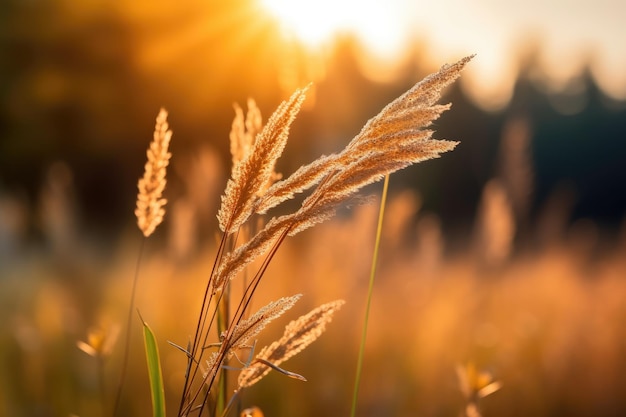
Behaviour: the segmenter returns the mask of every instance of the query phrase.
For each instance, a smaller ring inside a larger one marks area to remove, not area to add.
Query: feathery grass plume
[[[262,131],[263,126],[261,113],[254,99],[249,98],[247,103],[248,107],[248,111],[244,119],[243,111],[239,105],[234,105],[236,115],[233,121],[230,134],[230,149],[233,163],[231,176],[234,175],[235,167],[248,156],[252,149],[258,134]],[[275,166],[276,160],[271,162],[271,173],[266,183],[261,187],[257,193],[257,197],[261,197],[269,188],[274,183],[282,178],[281,174],[275,172]]]
[[[218,214],[220,229],[226,233],[233,233],[245,222],[252,213],[255,199],[271,180],[273,176],[275,163],[282,153],[287,140],[290,126],[299,111],[309,86],[297,91],[286,101],[281,104],[258,135],[250,151],[245,158],[233,167],[233,174],[227,185]]]
[[[203,377],[206,381],[208,378],[208,374],[214,369],[219,355],[218,352],[212,352],[210,356],[206,361],[206,367],[203,371]]]
[[[430,140],[433,132],[425,129],[444,112],[450,108],[450,104],[442,105],[435,104],[444,89],[460,76],[462,69],[474,56],[468,56],[451,65],[445,65],[438,72],[428,76],[387,106],[376,116],[369,120],[341,153],[324,156],[310,164],[300,168],[294,175],[273,185],[255,207],[256,213],[263,213],[320,182],[324,177],[329,178],[331,173],[342,171],[353,164],[352,169],[358,170],[361,165],[358,161],[366,162],[368,157],[383,159],[391,159],[389,152],[395,152],[397,156],[402,151],[410,149],[415,159],[411,161],[408,157],[403,157],[407,164],[384,164],[379,172],[371,177],[371,181],[365,181],[362,186],[382,178],[387,174],[417,162],[437,157],[439,154],[453,149],[456,143]],[[337,186],[325,181],[325,186],[317,189],[309,199],[309,203],[318,199],[327,187]],[[348,195],[357,190],[345,189],[343,194]],[[423,147],[423,156],[419,152],[419,147]]]
[[[302,294],[297,294],[289,297],[284,297],[268,304],[259,310],[249,318],[243,320],[235,326],[231,338],[231,350],[238,349],[244,347],[249,340],[259,334],[265,326],[288,310],[301,298]]]
[[[340,166],[337,162],[338,155],[332,154],[328,156],[324,155],[311,163],[300,167],[294,173],[284,180],[276,182],[267,191],[257,202],[255,206],[255,212],[259,214],[264,214],[270,209],[277,206],[283,202],[288,200],[294,198],[295,194],[305,191],[317,183],[330,172],[340,168]]]
[[[289,230],[289,235],[292,236],[334,216],[336,210],[348,200],[355,201],[354,195],[363,187],[379,180],[385,176],[420,161],[439,157],[439,153],[451,150],[456,146],[455,142],[435,140],[381,153],[370,154],[351,164],[341,171],[332,176],[305,200],[300,210],[293,215],[293,222]]]
[[[169,163],[171,155],[168,150],[172,132],[169,128],[167,121],[167,110],[161,109],[156,119],[156,124],[153,139],[147,151],[147,161],[145,165],[144,176],[138,181],[138,187],[137,206],[135,212],[139,229],[141,230],[145,237],[149,237],[162,221],[165,214],[164,207],[167,201],[162,196],[166,183],[166,168]]]
[[[268,362],[275,366],[279,365],[304,349],[314,341],[325,331],[326,325],[332,321],[333,314],[340,309],[345,302],[342,300],[337,300],[318,307],[307,314],[293,321],[286,326],[283,336],[278,340],[262,349],[250,366],[241,371],[238,380],[238,384],[240,388],[252,386],[270,372],[271,367],[263,362]]]
[[[183,386],[179,415],[187,415],[196,410],[200,413],[211,403],[209,397],[216,397],[218,411],[227,403],[220,397],[223,387],[214,388],[216,381],[223,381],[221,372],[235,345],[240,346],[262,327],[246,319],[248,307],[267,268],[285,238],[332,217],[340,206],[359,199],[355,195],[361,188],[414,163],[433,158],[454,148],[457,143],[432,139],[433,131],[427,128],[450,106],[435,104],[444,88],[456,79],[470,56],[429,76],[387,106],[376,116],[368,121],[364,127],[340,153],[325,156],[297,170],[293,175],[266,188],[272,181],[275,164],[284,149],[289,129],[303,102],[306,89],[298,90],[286,101],[281,104],[255,139],[250,150],[240,159],[235,157],[240,148],[233,144],[234,166],[223,197],[218,219],[223,235],[205,292],[194,338],[189,352],[191,365]],[[239,376],[239,389],[252,385],[272,369],[295,376],[277,366],[300,351],[320,335],[333,314],[344,302],[338,301],[321,307],[287,326],[283,338],[264,349]],[[218,308],[228,289],[226,285],[254,260],[265,254],[265,258],[248,283],[231,319],[223,321],[227,326],[220,326]],[[237,241],[253,213],[261,214],[302,192],[313,189],[295,212],[273,218],[260,230],[236,246]],[[205,363],[205,352],[215,321],[218,321],[219,350],[199,385],[197,378],[200,363]],[[245,126],[243,111],[236,108],[231,141],[249,133],[253,129]]]
[[[457,142],[438,140],[430,140],[417,143],[410,143],[394,149],[389,149],[382,151],[370,152],[355,160],[340,171],[336,173],[317,189],[303,204],[305,211],[308,206],[331,204],[344,200],[358,191],[365,186],[378,181],[385,176],[415,163],[430,159],[438,158],[440,154],[451,150],[456,146]]]
[[[434,104],[443,89],[456,79],[465,65],[473,57],[469,56],[452,65],[443,66],[440,71],[427,77],[386,107],[376,116],[368,121],[361,131],[341,153],[322,157],[310,164],[302,167],[289,177],[272,185],[265,194],[254,203],[253,208],[257,213],[263,213],[318,183],[316,188],[304,201],[301,208],[296,213],[272,219],[253,239],[227,255],[223,263],[219,265],[214,284],[214,289],[219,289],[247,265],[271,247],[274,240],[285,230],[292,236],[334,216],[336,210],[363,187],[379,180],[385,176],[415,163],[439,157],[441,153],[454,149],[458,142],[431,139],[433,131],[426,128],[451,106]]]
[[[257,135],[262,129],[262,118],[260,110],[253,99],[249,99],[247,103],[248,107],[248,111],[245,117],[242,108],[237,104],[234,105],[235,113],[235,117],[233,121],[230,133],[230,150],[233,164],[233,168],[246,158],[250,151]]]

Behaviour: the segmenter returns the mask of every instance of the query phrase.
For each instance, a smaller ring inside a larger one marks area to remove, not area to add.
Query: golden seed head
[[[135,211],[138,226],[146,238],[150,236],[162,221],[165,214],[164,207],[167,201],[162,196],[166,183],[166,168],[169,162],[171,155],[168,150],[172,132],[169,128],[167,121],[167,112],[162,108],[157,117],[153,139],[147,151],[147,161],[145,165],[144,174],[138,183],[138,188],[137,205]]]

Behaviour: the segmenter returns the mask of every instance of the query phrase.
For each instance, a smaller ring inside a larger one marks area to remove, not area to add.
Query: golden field
[[[522,249],[501,236],[477,239],[466,237],[451,245],[443,234],[436,216],[419,211],[419,198],[411,192],[393,193],[387,209],[369,328],[358,415],[459,415],[464,405],[456,373],[457,366],[473,362],[503,384],[500,390],[481,401],[483,415],[619,415],[625,408],[623,394],[625,367],[626,261],[624,240],[603,241],[592,224],[582,222]],[[39,255],[3,266],[0,294],[4,325],[0,337],[3,367],[0,376],[0,409],[3,415],[101,415],[96,360],[75,347],[78,340],[84,340],[90,328],[101,326],[109,332],[122,325],[141,237],[131,230],[107,259],[95,258],[76,241],[52,256]],[[309,380],[305,384],[274,373],[244,394],[243,406],[258,405],[268,415],[346,415],[349,405],[374,237],[377,206],[373,202],[287,242],[275,259],[257,293],[258,306],[288,294],[304,293],[302,301],[279,322],[284,323],[319,303],[342,297],[347,302],[320,340],[284,366],[301,374]],[[206,278],[210,271],[216,245],[205,243],[183,253],[170,226],[154,241],[148,240],[140,268],[136,306],[159,338],[169,406],[176,405],[185,364],[184,354],[167,344],[167,339],[184,346],[192,331]],[[122,403],[124,414],[149,415],[150,404],[139,323],[135,318],[127,386]],[[119,341],[104,364],[106,397],[109,404],[116,381],[122,348]],[[485,249],[495,242],[506,246],[510,246],[498,259],[490,258]],[[265,344],[281,333],[281,323],[272,324],[260,340]],[[169,222],[183,227],[184,219],[169,218]]]

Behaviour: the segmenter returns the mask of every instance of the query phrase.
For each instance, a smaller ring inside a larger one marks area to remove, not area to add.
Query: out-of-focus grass
[[[472,361],[491,372],[504,388],[481,401],[484,416],[620,415],[626,412],[623,388],[626,384],[626,247],[622,244],[589,245],[585,234],[530,250],[513,252],[508,259],[495,264],[484,263],[474,249],[447,255],[444,238],[432,216],[419,214],[417,224],[411,219],[419,203],[407,193],[390,202],[372,311],[360,395],[359,415],[424,415],[457,416],[464,406],[455,372],[456,365]],[[62,267],[50,257],[34,256],[27,262],[1,266],[0,311],[3,318],[0,330],[0,414],[10,416],[61,415],[100,415],[96,363],[75,346],[92,326],[122,324],[139,240],[138,236],[119,243],[119,252],[106,262],[68,262]],[[255,300],[259,307],[267,301],[300,291],[306,295],[285,322],[319,303],[342,297],[348,302],[319,342],[302,355],[287,362],[283,368],[305,375],[308,383],[297,382],[276,373],[243,394],[243,406],[258,405],[269,415],[344,415],[348,413],[374,234],[376,207],[373,203],[289,242],[278,255]],[[155,240],[145,256],[140,273],[137,306],[158,336],[170,408],[180,394],[186,358],[181,352],[165,343],[168,339],[184,347],[190,335],[214,254],[212,245],[197,250],[198,256],[183,263]],[[129,373],[122,401],[123,415],[144,415],[151,409],[139,321],[135,321]],[[122,348],[118,343],[105,366],[107,388],[112,402]],[[262,344],[281,334],[281,323],[269,327]]]

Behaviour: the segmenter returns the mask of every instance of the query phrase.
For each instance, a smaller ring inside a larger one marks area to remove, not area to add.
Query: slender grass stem
[[[211,292],[212,279],[214,275],[218,265],[222,258],[228,236],[225,232],[221,238],[211,273],[206,285],[195,332],[193,342],[189,351],[189,355],[196,364],[194,367],[192,364],[190,371],[186,374],[179,406],[178,416],[188,415],[194,399],[190,399],[191,395],[195,399],[198,394],[193,395],[191,392],[193,382],[199,369],[198,365],[202,358],[202,352],[197,359],[196,354],[202,342],[202,334],[203,336],[209,310],[210,302],[213,296]],[[215,310],[213,315],[209,321],[209,330],[207,330],[207,335],[210,330],[210,325],[213,321],[216,312]],[[219,305],[219,298],[217,302]],[[187,405],[184,404],[188,401]]]
[[[389,175],[386,175],[384,182],[379,213],[377,229],[369,281],[366,307],[361,339],[357,363],[351,410],[350,416],[354,417],[356,413],[356,408],[364,355],[368,324],[375,277],[382,230],[383,221],[388,189],[389,179]]]
[[[232,334],[237,324],[241,322],[256,290],[271,261],[282,243],[287,236],[290,228],[286,228],[278,238],[257,272],[246,288],[236,309],[232,316],[232,320],[226,331],[218,353],[218,357],[215,362],[215,366],[221,366],[231,345]],[[219,370],[215,368],[215,371],[211,370],[207,374],[209,379],[204,381],[208,387],[213,386]],[[209,394],[207,390],[201,404],[199,414],[201,415],[207,401]],[[193,400],[193,402],[200,393],[199,390]]]
[[[230,319],[229,315],[230,305],[230,285],[224,285],[224,294],[218,306],[217,323],[217,329],[218,337],[225,331],[227,330]],[[227,391],[228,383],[228,374],[225,369],[221,369],[218,381],[217,401],[216,408],[216,415],[221,415],[223,412],[227,402],[228,390]]]
[[[131,295],[128,312],[126,323],[126,330],[124,346],[124,353],[120,377],[113,409],[113,417],[117,416],[121,399],[121,396],[128,366],[132,333],[131,332],[135,298],[139,272],[140,265],[143,252],[145,245],[146,238],[143,237],[140,244],[139,252],[136,264],[132,287],[131,291]]]

